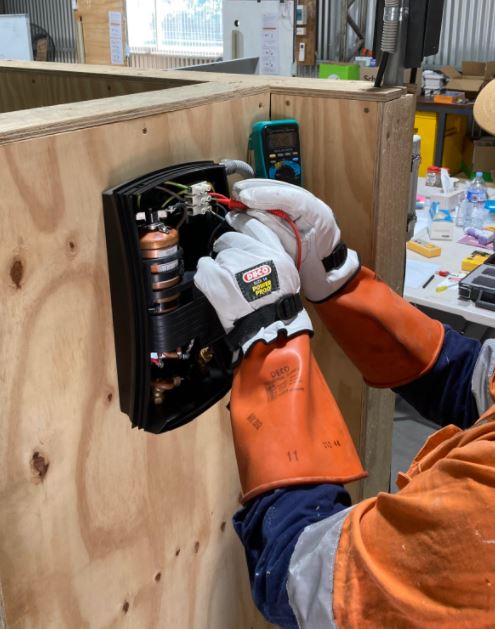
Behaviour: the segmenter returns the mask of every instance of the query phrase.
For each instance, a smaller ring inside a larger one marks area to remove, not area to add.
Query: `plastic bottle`
[[[456,226],[467,228],[472,226],[472,213],[473,205],[466,197],[461,203],[457,210],[456,221]]]
[[[478,171],[467,189],[465,202],[463,204],[460,211],[463,216],[463,224],[464,228],[473,227],[481,230],[488,219],[488,212],[484,206],[487,199],[487,190],[483,178],[483,173]]]

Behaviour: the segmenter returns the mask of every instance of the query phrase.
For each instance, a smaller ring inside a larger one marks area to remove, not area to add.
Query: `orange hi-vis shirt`
[[[418,454],[406,474],[400,474],[397,483],[401,490],[398,494],[381,493],[376,497],[363,501],[350,511],[343,525],[334,568],[333,615],[339,629],[399,629],[418,628],[453,629],[458,628],[495,629],[495,405],[471,428],[464,431],[454,426],[448,426],[432,435]]]

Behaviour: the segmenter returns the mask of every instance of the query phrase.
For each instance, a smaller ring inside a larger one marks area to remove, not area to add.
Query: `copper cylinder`
[[[178,248],[179,235],[176,229],[166,226],[161,223],[157,223],[146,226],[141,230],[139,239],[141,252],[144,259],[166,258],[177,252]],[[170,272],[177,270],[177,275],[165,280],[159,280],[155,281],[152,277],[152,291],[161,291],[172,287],[180,282],[179,265],[179,260],[172,260],[174,261],[152,264],[150,267],[151,275]],[[167,297],[157,298],[155,301],[155,309],[157,313],[171,312],[176,307],[175,303],[179,294],[174,294]]]
[[[150,259],[164,257],[172,253],[168,251],[170,247],[177,246],[178,242],[178,232],[174,228],[166,227],[162,225],[162,227],[155,229],[145,228],[140,235],[140,247],[143,258]]]

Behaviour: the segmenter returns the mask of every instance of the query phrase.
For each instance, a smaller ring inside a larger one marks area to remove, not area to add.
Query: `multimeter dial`
[[[301,172],[300,165],[292,161],[285,160],[280,162],[276,162],[269,168],[269,178],[286,182],[298,185],[301,183]]]

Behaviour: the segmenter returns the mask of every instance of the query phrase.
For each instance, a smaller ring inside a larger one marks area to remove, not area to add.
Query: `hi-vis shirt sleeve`
[[[473,395],[475,399],[480,415],[483,415],[495,402],[493,394],[494,388],[495,354],[495,339],[489,339],[483,343],[474,368],[471,386]]]
[[[304,625],[305,619],[316,617],[319,598],[323,608],[331,580],[332,562],[328,552],[333,534],[337,545],[340,525],[351,503],[349,495],[342,486],[331,484],[296,486],[269,492],[253,500],[234,516],[234,527],[244,546],[254,602],[259,610],[269,622],[284,629],[300,629],[304,627],[330,627],[330,624],[316,625]],[[320,537],[325,541],[319,554],[313,549],[311,559],[315,561],[314,574],[305,556],[306,549],[311,549]],[[314,602],[313,609],[308,611],[304,601],[307,592]],[[293,602],[289,603],[288,590]]]
[[[480,415],[482,409],[476,406],[481,402],[473,386],[473,380],[475,368],[480,355],[481,346],[480,341],[463,336],[446,325],[442,348],[434,365],[425,374],[406,385],[393,390],[408,402],[424,417],[441,426],[452,424],[464,429],[470,427]]]
[[[311,525],[305,528],[297,543],[289,565],[289,572],[287,587],[289,602],[296,618],[300,629],[337,629],[332,608],[333,592],[334,564],[343,524],[353,507],[349,507],[325,520]]]

